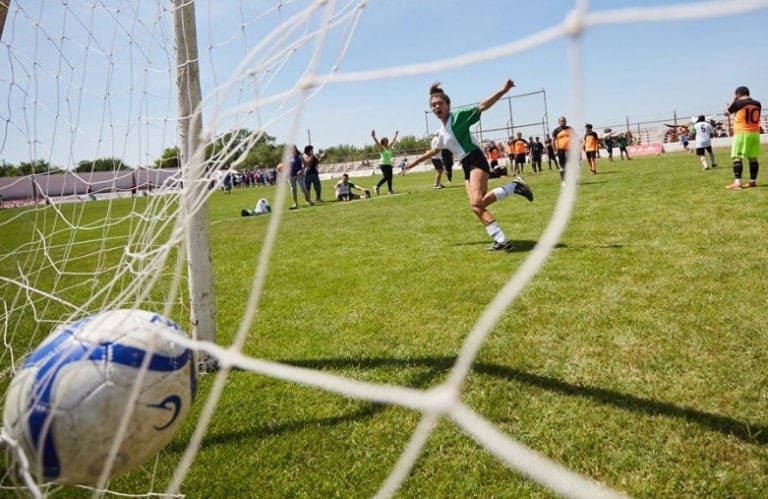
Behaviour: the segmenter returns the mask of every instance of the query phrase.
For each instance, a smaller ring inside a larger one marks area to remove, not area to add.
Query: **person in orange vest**
[[[522,174],[526,158],[528,147],[528,142],[522,138],[522,133],[517,131],[516,138],[512,140],[512,145],[514,153],[514,169],[513,174],[517,175]]]
[[[586,124],[585,127],[586,131],[583,146],[583,150],[585,151],[588,164],[590,169],[590,173],[594,176],[597,172],[596,165],[596,158],[599,157],[599,138],[597,133],[593,131],[593,126],[590,124]]]
[[[561,184],[565,186],[565,174],[567,161],[568,161],[570,141],[577,138],[575,132],[572,127],[568,126],[565,116],[558,117],[558,126],[552,133],[552,138],[557,155],[561,180]]]

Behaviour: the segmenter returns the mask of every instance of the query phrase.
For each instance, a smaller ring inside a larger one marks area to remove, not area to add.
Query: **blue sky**
[[[109,0],[107,14],[77,3],[64,10],[53,0],[14,0],[0,46],[5,62],[0,77],[0,122],[4,121],[0,157],[10,163],[41,157],[64,167],[86,158],[116,156],[131,164],[149,164],[164,148],[176,145],[172,26],[168,2]],[[284,63],[263,66],[259,78],[246,76],[236,81],[222,99],[207,99],[203,118],[214,134],[236,123],[249,128],[264,127],[281,142],[312,143],[321,148],[341,144],[369,144],[371,128],[384,137],[395,132],[421,136],[438,125],[426,114],[428,85],[439,79],[455,105],[475,102],[495,91],[509,77],[518,85],[509,96],[545,90],[550,128],[559,114],[572,115],[571,91],[573,82],[568,38],[553,40],[520,53],[450,69],[444,68],[372,81],[329,83],[313,96],[299,114],[281,116],[275,103],[221,117],[217,114],[251,102],[255,95],[271,97],[292,88],[309,66],[318,37],[292,51]],[[654,120],[720,112],[738,85],[748,85],[756,99],[768,101],[768,34],[768,4],[763,9],[739,15],[681,21],[603,25],[588,29],[581,37],[583,97],[580,102],[584,119],[598,125]],[[339,73],[346,74],[446,61],[520,40],[560,24],[577,3],[573,1],[522,2],[495,0],[367,0],[343,60],[336,60],[352,22],[345,22],[327,34],[315,73],[326,75],[337,61]],[[295,17],[317,3],[307,0],[283,1],[279,10],[276,0],[196,0],[203,94],[227,83],[238,67],[278,24],[289,23],[296,30],[288,40],[296,40],[319,24],[325,11],[321,8],[305,19]],[[540,93],[532,97],[512,100],[515,124],[541,121],[544,109]],[[587,3],[589,12],[636,7],[669,6],[673,2],[629,0],[593,0]],[[248,69],[283,50],[289,41],[269,42],[244,66]],[[484,116],[485,128],[506,126],[510,112],[501,103]],[[354,12],[360,1],[336,0],[336,11]],[[674,2],[695,13],[705,3],[694,1]],[[296,96],[283,99],[286,109],[294,109]],[[729,6],[728,0],[708,5]]]

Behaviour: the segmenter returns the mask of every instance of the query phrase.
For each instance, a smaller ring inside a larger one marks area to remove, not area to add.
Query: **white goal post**
[[[208,208],[205,201],[208,179],[206,173],[202,133],[202,96],[200,82],[195,3],[188,0],[174,0],[174,26],[178,98],[178,115],[179,157],[184,185],[182,199],[184,210],[184,229],[188,262],[190,309],[190,332],[193,338],[212,342],[216,342],[215,321],[215,299],[211,250],[210,245]],[[202,370],[207,371],[214,369],[214,361],[204,353],[199,362]]]

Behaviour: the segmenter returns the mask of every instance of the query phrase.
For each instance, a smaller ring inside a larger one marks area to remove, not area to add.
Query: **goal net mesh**
[[[5,210],[0,211],[0,328],[4,344],[0,353],[0,387],[5,390],[23,358],[57,325],[108,308],[139,308],[158,311],[186,325],[190,312],[185,241],[189,211],[199,210],[217,189],[203,189],[184,211],[182,191],[190,187],[174,167],[179,165],[177,94],[176,42],[173,27],[174,3],[137,0],[0,0],[7,10],[0,50],[3,54],[0,155],[23,173],[0,184]],[[345,73],[343,60],[369,2],[365,0],[303,0],[222,2],[197,0],[199,65],[204,94],[197,118],[203,126],[201,148],[208,147],[207,161],[215,165],[190,182],[215,186],[222,180],[216,172],[236,167],[276,123],[290,123],[286,144],[300,141],[301,117],[308,101],[329,86],[431,74],[437,81],[441,72],[507,57],[559,39],[570,40],[571,122],[582,123],[580,38],[585,31],[603,24],[654,22],[724,16],[766,8],[768,1],[735,1],[591,11],[586,1],[577,1],[561,23],[536,33],[476,52],[449,54],[443,60]],[[175,462],[172,477],[166,481],[145,480],[146,490],[121,490],[108,483],[91,490],[134,495],[179,494],[201,448],[230,369],[246,370],[360,400],[403,407],[418,412],[419,422],[377,493],[381,497],[392,496],[407,478],[440,420],[451,422],[511,469],[559,494],[575,497],[621,496],[618,492],[568,469],[513,439],[462,401],[462,388],[480,349],[498,321],[546,261],[567,225],[576,197],[578,168],[571,168],[551,219],[536,245],[472,326],[445,382],[428,390],[367,382],[312,369],[263,360],[241,352],[257,312],[265,279],[282,216],[280,208],[272,211],[262,246],[246,265],[252,282],[245,309],[227,344],[189,338],[195,349],[216,358],[220,368],[207,393],[182,457]],[[16,444],[5,440],[6,456],[0,479],[0,493],[47,495],[61,491],[61,485],[35,483]],[[253,130],[238,146],[222,131]],[[280,183],[273,206],[284,207],[285,182]],[[145,473],[153,478],[157,461],[146,466]]]

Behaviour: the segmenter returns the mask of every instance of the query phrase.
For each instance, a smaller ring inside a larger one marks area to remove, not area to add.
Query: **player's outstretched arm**
[[[377,148],[377,149],[381,149],[381,146],[376,136],[375,131],[376,130],[372,130],[371,132],[371,136]]]
[[[392,141],[389,144],[390,149],[394,148],[396,142],[398,137],[399,131],[396,131],[394,134]]]
[[[501,89],[484,100],[480,103],[478,107],[480,112],[483,112],[488,109],[492,106],[505,94],[512,88],[515,86],[513,81],[509,78],[504,84]]]
[[[405,167],[401,173],[402,176],[409,170],[419,164],[430,158],[440,152],[440,149],[431,149],[426,152],[421,156],[420,156]]]

